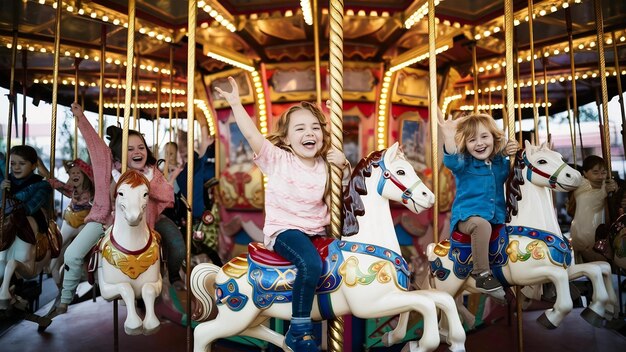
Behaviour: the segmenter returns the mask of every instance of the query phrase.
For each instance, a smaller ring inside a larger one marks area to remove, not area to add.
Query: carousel
[[[330,148],[346,156],[339,165],[324,157],[327,180],[324,190],[329,217],[325,236],[313,240],[323,263],[311,313],[317,349],[331,351],[622,351],[626,346],[624,271],[626,267],[626,118],[622,85],[626,80],[626,2],[602,0],[397,0],[393,1],[245,0],[3,0],[0,6],[0,104],[2,195],[0,226],[0,342],[3,351],[131,351],[294,351],[288,344],[296,265],[263,246],[266,204],[272,184],[259,161],[260,139],[275,141],[283,116],[299,104],[321,110]],[[487,114],[504,138],[518,143],[503,166],[509,170],[504,189],[506,219],[493,228],[488,250],[491,271],[504,288],[488,294],[478,289],[472,272],[472,239],[456,227],[452,208],[457,194],[455,174],[444,165],[446,128],[472,114]],[[595,188],[586,161],[593,156],[600,157],[599,202],[587,204],[577,197],[584,187]],[[295,182],[288,196],[315,203]],[[577,209],[567,213],[574,197]]]

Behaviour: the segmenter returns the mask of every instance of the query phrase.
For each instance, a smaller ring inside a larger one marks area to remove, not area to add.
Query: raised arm
[[[458,121],[454,120],[451,118],[445,120],[443,114],[439,108],[437,110],[437,122],[443,135],[444,141],[444,145],[446,153],[451,154],[457,153],[458,149],[455,139]]]
[[[239,91],[236,81],[231,77],[227,77],[230,83],[232,88],[231,92],[226,92],[217,87],[215,89],[230,105],[236,120],[237,125],[255,153],[259,154],[265,138],[260,132],[257,127],[244,108],[240,100]]]

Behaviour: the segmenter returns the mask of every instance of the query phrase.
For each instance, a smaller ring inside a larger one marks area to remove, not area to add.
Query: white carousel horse
[[[121,176],[116,186],[115,207],[115,221],[98,244],[98,263],[97,278],[102,297],[108,301],[122,297],[127,309],[127,317],[124,323],[125,332],[130,335],[147,334],[155,333],[160,328],[160,322],[155,314],[154,307],[155,299],[160,295],[162,288],[162,281],[160,273],[160,235],[147,226],[145,211],[148,201],[149,181],[137,171],[129,170]],[[136,298],[142,298],[145,304],[146,313],[143,320],[138,316],[135,303]]]
[[[570,244],[561,234],[554,209],[551,190],[564,192],[573,190],[580,185],[582,178],[581,174],[566,164],[559,153],[552,151],[544,144],[539,147],[533,146],[526,142],[526,150],[518,152],[513,173],[507,182],[507,198],[510,220],[502,229],[494,231],[490,248],[492,272],[504,285],[534,285],[551,282],[555,285],[557,296],[553,308],[547,310],[538,318],[538,322],[548,328],[556,328],[573,307],[570,295],[568,280],[585,275],[589,277],[593,284],[594,290],[593,303],[580,314],[589,322],[604,316],[607,307],[612,306],[607,290],[610,280],[606,274],[606,266],[589,263],[582,265],[572,265],[572,253]],[[465,290],[476,292],[474,279],[468,279],[472,268],[470,251],[466,248],[469,244],[462,243],[466,235],[455,232],[452,240],[429,245],[427,251],[436,288],[455,294]],[[612,291],[612,283],[608,289]]]
[[[11,242],[4,251],[0,252],[0,280],[2,283],[0,287],[0,310],[5,310],[9,308],[13,297],[10,291],[10,282],[13,274],[17,274],[23,278],[30,279],[37,277],[48,266],[53,255],[58,256],[58,251],[54,253],[48,236],[57,236],[53,239],[58,245],[61,241],[60,235],[55,223],[53,229],[39,229],[35,219],[31,216],[11,214],[15,216],[9,216],[5,218],[4,223],[5,236],[12,236],[14,240],[6,242]],[[34,237],[36,243],[32,244],[24,240],[28,237]],[[50,235],[46,231],[51,231]]]
[[[356,166],[344,198],[344,236],[339,240],[318,238],[313,241],[323,244],[317,247],[324,261],[323,272],[318,284],[312,315],[313,320],[328,319],[350,313],[361,318],[371,318],[394,315],[410,311],[419,311],[424,319],[424,331],[419,343],[412,341],[407,345],[410,351],[431,351],[439,347],[440,339],[438,332],[436,308],[441,308],[448,318],[450,334],[448,340],[452,351],[464,351],[465,335],[454,301],[450,295],[432,290],[407,291],[409,275],[408,266],[401,255],[389,206],[389,200],[399,201],[415,214],[433,206],[434,196],[421,181],[410,164],[399,150],[397,143],[386,150],[373,152]],[[199,264],[192,272],[190,286],[196,299],[194,320],[201,321],[194,331],[194,352],[209,351],[211,343],[219,338],[242,335],[258,338],[290,351],[284,342],[284,337],[261,324],[272,317],[288,320],[291,316],[291,289],[295,273],[295,266],[257,244],[250,244],[250,254],[239,255],[221,268],[211,264]]]

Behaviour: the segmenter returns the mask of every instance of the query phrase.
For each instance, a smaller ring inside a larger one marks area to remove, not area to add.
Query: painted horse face
[[[413,167],[406,159],[404,155],[399,149],[398,143],[394,143],[385,153],[383,159],[383,166],[381,178],[378,185],[378,193],[388,199],[400,202],[408,209],[415,213],[419,213],[433,206],[435,199],[434,195],[421,180],[416,173]]]
[[[135,226],[139,225],[144,215],[148,200],[148,187],[144,184],[140,184],[134,187],[127,183],[123,183],[117,188],[116,205],[116,214],[123,214],[123,215],[130,226]]]
[[[563,192],[568,192],[574,190],[579,187],[582,181],[582,174],[567,164],[560,153],[550,150],[548,146],[544,143],[540,146],[532,146],[529,141],[525,141],[524,161],[527,168],[526,179],[537,186],[550,188],[556,191]]]

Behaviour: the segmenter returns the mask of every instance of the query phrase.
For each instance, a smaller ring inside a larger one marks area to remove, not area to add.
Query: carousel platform
[[[160,352],[185,351],[187,344],[187,329],[179,324],[162,319],[161,329],[155,335],[145,336],[127,336],[123,330],[123,321],[126,315],[124,306],[119,306],[119,342],[117,349],[114,343],[113,304],[97,297],[96,301],[89,300],[71,305],[68,313],[55,318],[50,326],[42,332],[38,332],[38,324],[25,320],[19,321],[2,331],[0,337],[0,350],[7,352],[44,352],[53,351],[76,352],[142,351]],[[625,328],[620,331],[603,328],[596,328],[590,325],[579,316],[583,308],[576,308],[565,319],[561,326],[554,330],[546,330],[534,321],[544,310],[527,311],[523,312],[523,351],[585,351],[620,352],[626,350],[626,336],[623,335]],[[478,351],[485,352],[518,351],[516,319],[512,314],[510,323],[505,308],[501,314],[497,314],[489,323],[467,334],[466,348],[468,352]],[[260,349],[227,341],[219,341],[213,348],[213,352],[260,351]],[[390,348],[374,348],[369,351],[401,351],[403,343]],[[36,313],[43,316],[52,304],[50,301]],[[442,345],[437,351],[447,351],[446,346]],[[271,345],[268,351],[280,351]],[[349,352],[361,352],[353,347]]]

